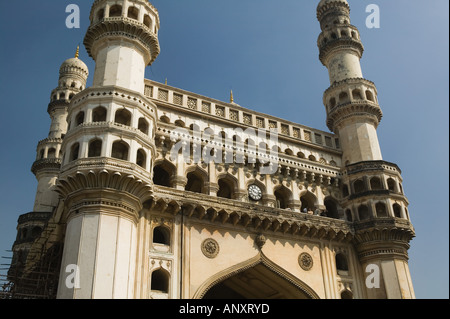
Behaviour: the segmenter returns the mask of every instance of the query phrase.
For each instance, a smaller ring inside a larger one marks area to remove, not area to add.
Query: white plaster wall
[[[373,124],[355,121],[347,124],[339,129],[339,133],[343,154],[343,163],[349,162],[350,164],[362,161],[382,160],[382,156],[377,134],[376,129]]]
[[[327,64],[328,72],[329,70],[330,83],[338,82],[350,78],[362,78],[363,76],[361,68],[360,61],[359,57],[346,51],[342,51],[335,54],[330,58]]]
[[[111,44],[100,49],[96,57],[96,65],[93,82],[93,87],[107,86],[111,85],[125,88],[136,91],[143,94],[144,90],[145,63],[143,55],[134,48],[127,47],[123,44]]]
[[[131,221],[120,217],[103,214],[83,214],[70,220],[67,227],[61,274],[58,294],[58,298],[89,299],[109,299],[116,298],[125,299],[134,297],[133,291],[136,254],[136,225]],[[64,285],[67,277],[64,272],[66,266],[71,264],[78,265],[80,277],[80,289],[69,289]]]

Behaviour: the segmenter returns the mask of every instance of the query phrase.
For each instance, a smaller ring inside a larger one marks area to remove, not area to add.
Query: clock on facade
[[[248,191],[249,197],[251,200],[258,201],[262,198],[262,192],[259,186],[258,186],[254,184],[249,186]]]

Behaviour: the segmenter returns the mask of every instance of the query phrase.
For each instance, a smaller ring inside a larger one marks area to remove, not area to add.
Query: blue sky
[[[361,62],[364,77],[376,83],[384,117],[378,129],[379,138],[384,160],[398,164],[402,170],[404,190],[410,202],[409,211],[417,236],[411,243],[409,264],[417,298],[449,298],[449,140],[449,0],[392,0],[350,0],[352,23],[360,29],[365,52]],[[251,109],[327,131],[322,95],[329,86],[327,69],[319,63],[316,43],[320,30],[315,11],[318,1],[280,0],[152,0],[160,14],[161,26],[159,37],[162,50],[154,64],[147,68],[146,77],[161,82],[167,78],[170,85],[228,102],[230,89],[234,92],[235,102]],[[51,90],[57,86],[59,67],[65,59],[73,57],[77,44],[83,42],[92,1],[80,0],[0,1],[0,86],[2,119],[0,169],[0,256],[7,256],[16,236],[15,228],[18,215],[32,211],[37,182],[30,171],[38,141],[47,137],[51,119],[46,112]],[[381,9],[381,26],[378,30],[365,28],[366,5],[374,3]],[[65,7],[71,3],[79,5],[81,12],[81,29],[67,29]],[[91,84],[95,64],[82,46],[80,57],[92,71],[87,85]]]

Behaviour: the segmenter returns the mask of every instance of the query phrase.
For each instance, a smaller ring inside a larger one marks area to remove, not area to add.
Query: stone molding
[[[95,60],[93,49],[96,42],[106,37],[124,37],[132,41],[137,42],[147,49],[150,56],[148,63],[149,66],[153,63],[160,52],[160,48],[158,38],[156,34],[143,24],[133,19],[125,17],[108,17],[110,18],[105,18],[98,22],[90,26],[84,39],[84,44],[89,55]]]

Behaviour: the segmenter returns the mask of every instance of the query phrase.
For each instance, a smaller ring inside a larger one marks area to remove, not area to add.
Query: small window
[[[71,162],[72,161],[77,160],[79,157],[79,143],[74,144],[71,148],[70,157]]]
[[[387,208],[386,210],[386,205],[383,203],[380,202],[375,205],[376,211],[377,218],[378,217],[388,217]]]
[[[347,259],[345,255],[341,253],[337,253],[339,254],[336,254],[336,267],[338,271],[347,271],[349,270],[348,265]]]
[[[92,122],[105,122],[106,120],[106,116],[107,112],[106,108],[102,107],[98,107],[94,109],[92,115]]]
[[[104,13],[105,13],[104,9],[100,9],[97,13],[97,20],[99,21],[103,19],[104,17]]]
[[[359,220],[361,221],[370,219],[369,208],[365,205],[361,205],[360,207],[359,205],[358,212]]]
[[[152,25],[152,21],[150,17],[148,16],[150,15],[145,15],[144,18],[143,22],[145,26],[146,26],[151,29]]]
[[[169,275],[166,270],[160,269],[159,269],[152,272],[151,281],[151,290],[163,293],[168,293],[169,289]]]
[[[128,12],[128,18],[135,19],[133,20],[138,20],[139,14],[139,10],[135,7],[129,7]]]
[[[101,140],[97,139],[92,141],[89,144],[88,157],[99,157],[101,156],[102,142]]]
[[[83,112],[79,112],[77,115],[75,120],[76,126],[78,126],[84,123],[85,113]]]
[[[383,189],[381,181],[381,179],[377,177],[372,177],[370,181],[370,185],[372,190],[381,190]]]
[[[140,149],[137,151],[136,164],[145,169],[146,167],[146,157],[147,159],[146,152],[142,149]]]
[[[140,118],[138,122],[138,129],[142,132],[147,135],[149,134],[149,126],[148,122],[144,118]]]
[[[111,155],[112,158],[114,158],[122,160],[128,160],[128,152],[129,148],[128,144],[122,141],[118,141],[118,142],[113,143]]]
[[[397,203],[393,204],[393,206],[394,216],[398,218],[401,218],[401,206],[398,204]]]
[[[366,189],[365,184],[363,180],[356,180],[353,185],[355,193],[357,194],[366,191]]]
[[[153,243],[161,244],[163,245],[170,246],[170,230],[163,226],[157,226],[159,227],[155,227],[153,231]]]
[[[375,102],[374,97],[371,91],[367,90],[366,93],[367,100],[374,102]]]
[[[118,5],[114,5],[110,8],[109,17],[120,17],[122,14],[122,6]]]
[[[129,126],[131,125],[131,114],[128,110],[124,109],[120,109],[116,111],[115,118],[115,123],[124,125]]]
[[[48,153],[47,158],[51,159],[56,158],[56,149],[54,148],[50,148],[48,151]]]

